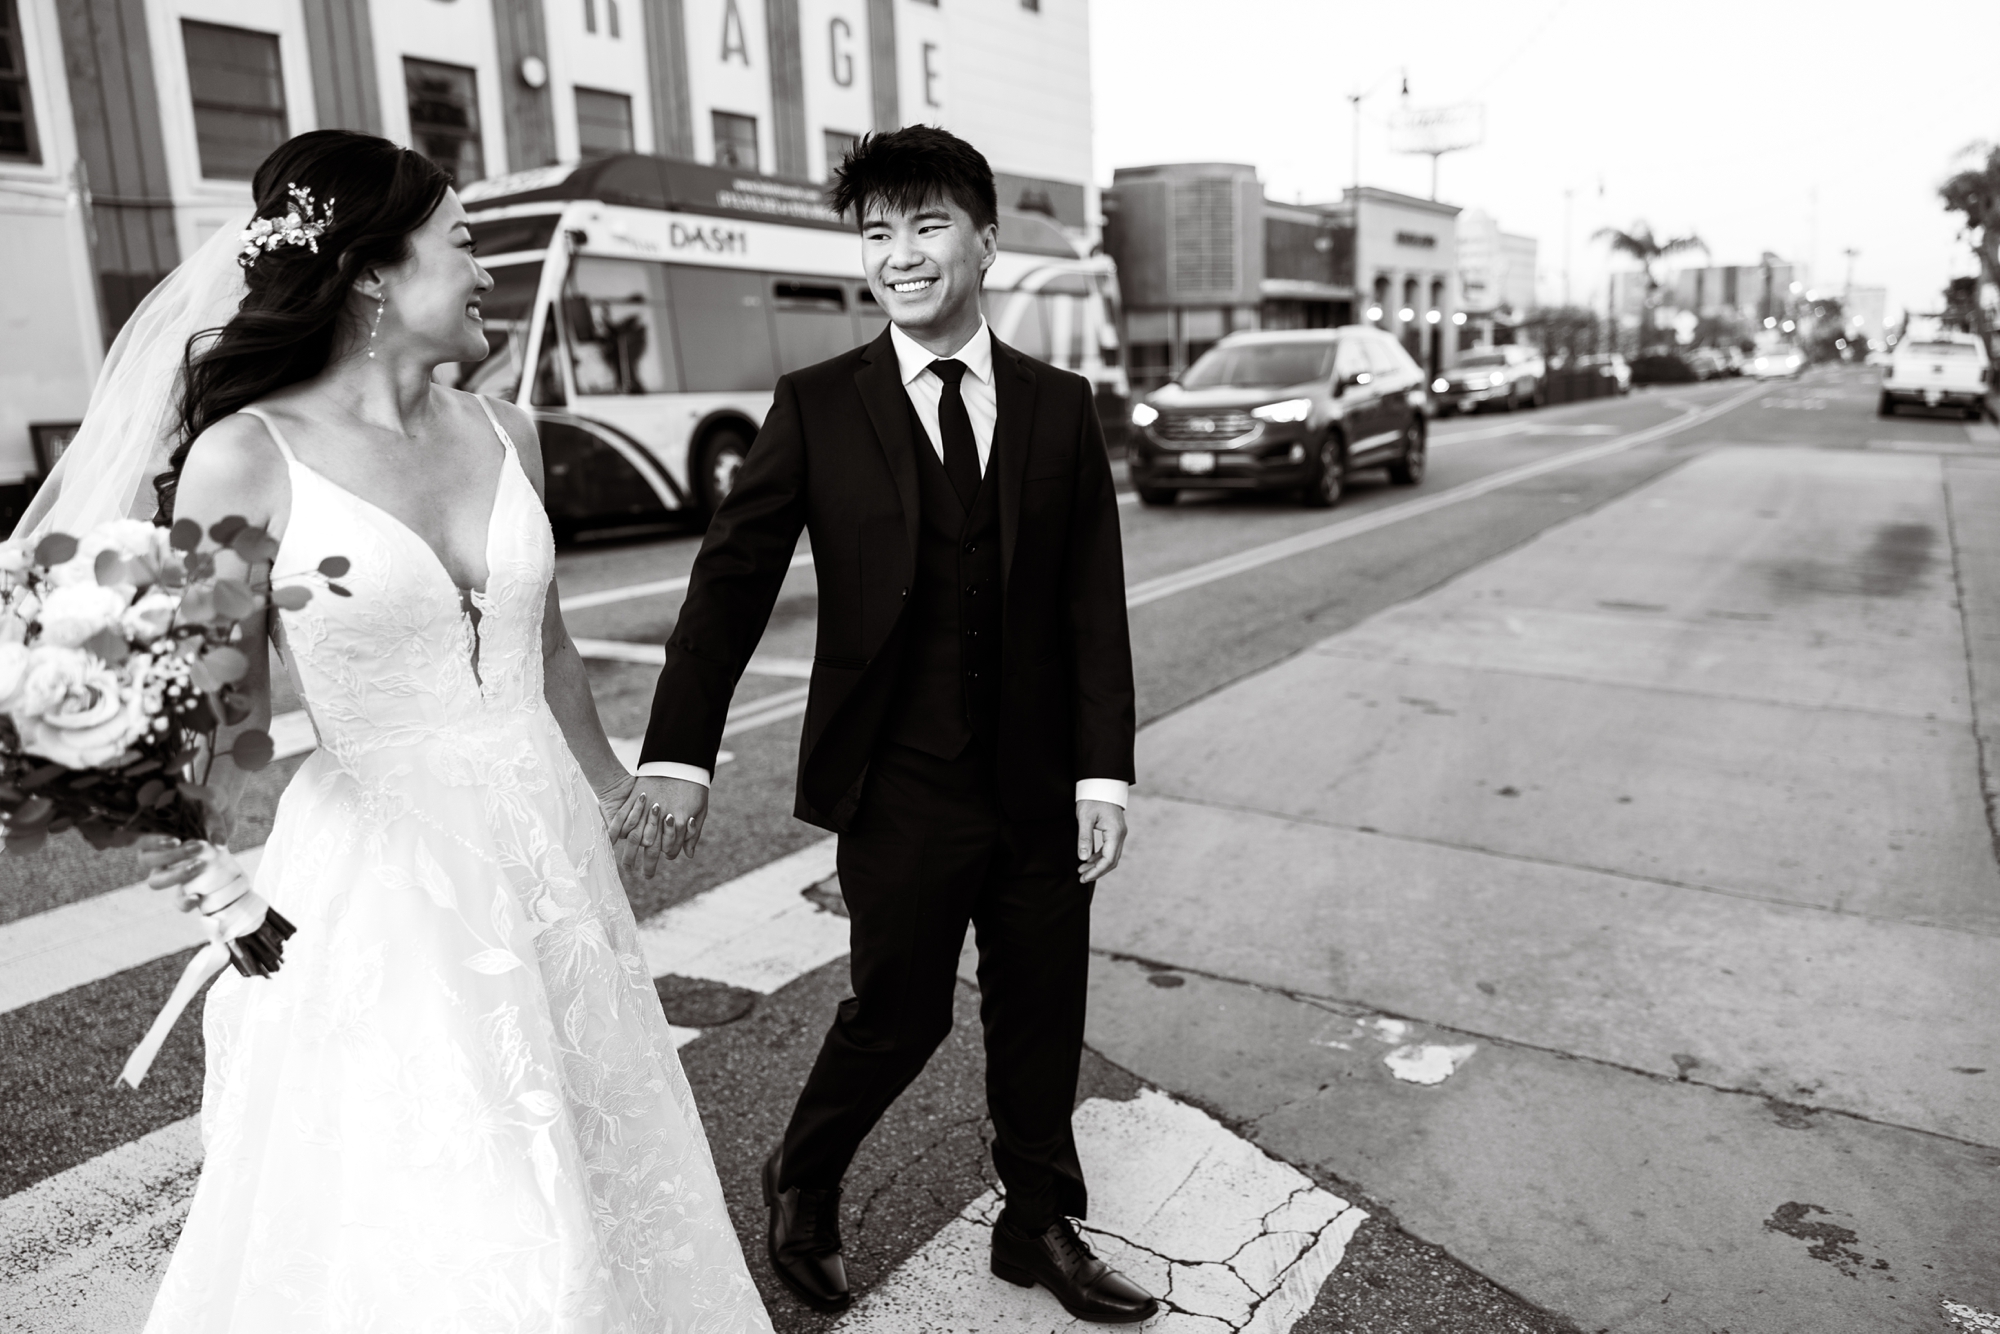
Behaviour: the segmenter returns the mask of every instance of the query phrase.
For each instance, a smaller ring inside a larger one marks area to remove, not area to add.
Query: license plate
[[[1211,452],[1184,452],[1179,456],[1181,471],[1192,474],[1206,474],[1214,471],[1217,457]]]

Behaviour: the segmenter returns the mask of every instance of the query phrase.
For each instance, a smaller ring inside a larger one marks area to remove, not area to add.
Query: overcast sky
[[[1593,231],[1643,218],[1661,235],[1699,234],[1718,264],[1755,263],[1766,249],[1811,263],[1816,287],[1838,291],[1853,247],[1855,283],[1887,286],[1891,308],[1933,309],[1947,277],[1977,270],[1935,192],[1969,142],[2000,136],[2000,0],[1818,0],[1685,0],[1673,5],[1583,0],[1092,0],[1096,173],[1104,185],[1118,166],[1205,160],[1253,162],[1273,199],[1329,200],[1353,180],[1351,92],[1363,91],[1361,173],[1365,183],[1428,196],[1431,160],[1391,154],[1388,125],[1407,69],[1413,106],[1483,102],[1484,144],[1441,160],[1440,198],[1495,214],[1503,228],[1538,238],[1542,299],[1560,300],[1564,278],[1565,191],[1571,191],[1568,268],[1577,301],[1601,289],[1607,258]]]

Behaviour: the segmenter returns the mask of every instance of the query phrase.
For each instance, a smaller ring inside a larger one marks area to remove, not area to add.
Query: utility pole
[[[1854,261],[1860,252],[1855,247],[1847,247],[1841,252],[1846,260],[1846,271],[1843,292],[1844,301],[1851,300]]]
[[[1365,94],[1358,90],[1348,96],[1352,111],[1352,161],[1353,185],[1358,206],[1358,193],[1361,186],[1361,106]]]

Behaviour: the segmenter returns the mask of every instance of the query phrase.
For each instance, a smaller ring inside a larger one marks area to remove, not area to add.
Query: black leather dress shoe
[[[1038,1283],[1050,1290],[1073,1317],[1090,1323],[1133,1324],[1152,1318],[1160,1309],[1157,1300],[1121,1273],[1109,1266],[1091,1252],[1067,1219],[1060,1218],[1044,1232],[1032,1238],[1023,1238],[1003,1223],[994,1228],[991,1265],[994,1275],[1023,1288]]]
[[[850,1304],[851,1296],[842,1258],[838,1220],[840,1189],[778,1189],[780,1154],[775,1150],[763,1166],[763,1193],[770,1212],[766,1252],[776,1273],[801,1299],[818,1311],[839,1312]]]

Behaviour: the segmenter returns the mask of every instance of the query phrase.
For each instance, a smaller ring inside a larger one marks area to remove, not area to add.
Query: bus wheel
[[[713,515],[732,488],[750,447],[750,440],[738,427],[723,427],[711,432],[704,442],[700,454],[700,467],[696,478],[700,502],[708,515]]]

